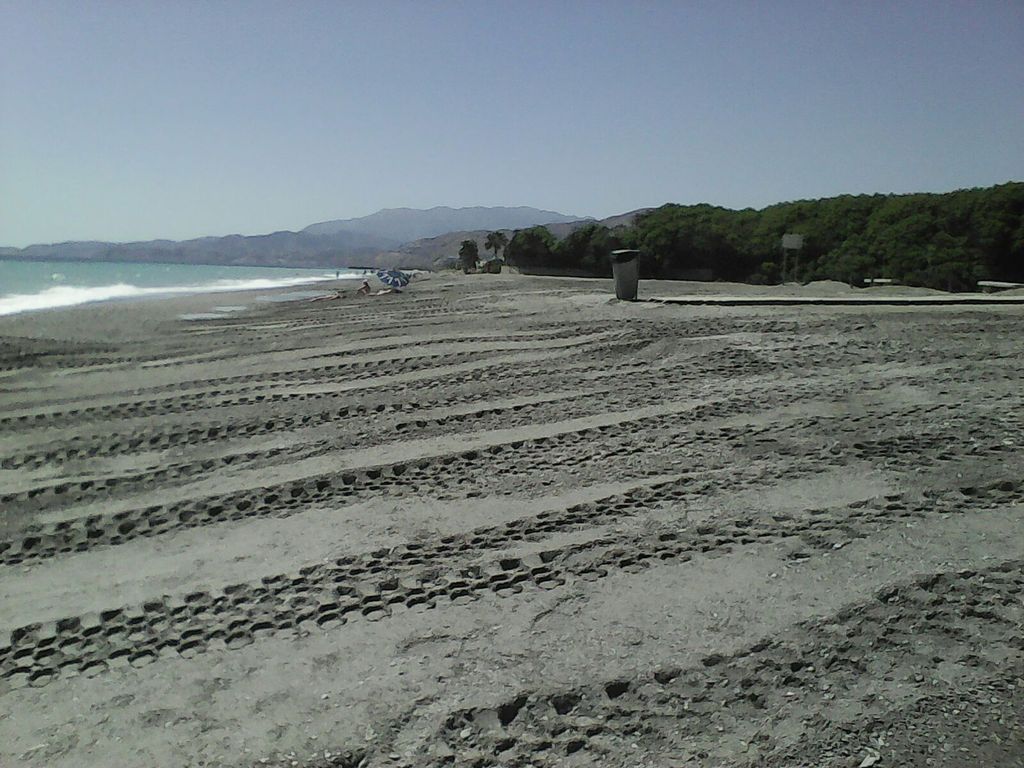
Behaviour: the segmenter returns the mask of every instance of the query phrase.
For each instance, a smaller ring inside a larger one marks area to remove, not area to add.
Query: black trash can
[[[616,250],[611,253],[616,298],[620,300],[633,301],[637,300],[639,268],[639,250]]]

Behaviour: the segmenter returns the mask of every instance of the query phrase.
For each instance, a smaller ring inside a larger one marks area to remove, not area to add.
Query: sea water
[[[0,260],[0,316],[121,298],[261,289],[306,285],[328,280],[360,277],[363,272],[355,270],[314,269],[109,262],[65,262]]]

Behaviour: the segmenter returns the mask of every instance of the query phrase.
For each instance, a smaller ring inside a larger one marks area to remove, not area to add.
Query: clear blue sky
[[[744,207],[841,193],[939,191],[1024,179],[1024,1],[936,2],[547,2],[170,2],[0,1],[0,246],[78,239],[128,240],[297,229],[319,220],[365,215],[385,206],[527,205],[598,217],[670,201]]]

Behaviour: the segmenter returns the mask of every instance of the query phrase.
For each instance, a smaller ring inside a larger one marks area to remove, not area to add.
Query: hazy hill
[[[223,237],[207,237],[184,241],[157,240],[131,243],[73,242],[29,246],[23,249],[5,249],[0,252],[0,257],[27,260],[80,261],[111,261],[304,267],[325,266],[346,266],[350,264],[369,262],[373,254],[394,247],[396,243],[364,234],[344,232],[326,236],[284,231],[256,236],[231,235]]]
[[[486,237],[494,229],[482,229],[447,232],[439,236],[420,239],[404,244],[388,255],[395,265],[415,266],[425,268],[456,256],[463,240],[470,239],[476,241],[481,255],[486,256],[492,253],[484,248]],[[556,239],[563,239],[575,230],[588,224],[596,223],[610,228],[632,225],[637,215],[652,209],[640,209],[600,220],[589,218],[553,223],[545,225]],[[527,227],[501,229],[511,239],[515,229],[522,229]]]
[[[655,210],[654,208],[642,208],[630,212],[616,215],[607,218],[600,221],[601,224],[609,228],[613,229],[620,226],[632,226],[638,216],[649,212]]]
[[[392,255],[396,265],[402,264],[424,268],[429,268],[440,262],[457,255],[463,240],[469,239],[477,241],[479,253],[483,256],[490,253],[484,249],[485,239],[489,233],[497,230],[483,229],[484,230],[450,232],[435,237],[419,239],[403,245]],[[511,237],[511,230],[506,233]]]
[[[577,229],[589,224],[597,224],[612,229],[622,226],[631,226],[638,215],[648,212],[653,209],[646,208],[616,215],[604,219],[598,220],[590,218],[575,220],[570,222],[553,224],[546,227],[556,239],[563,239]]]
[[[403,243],[461,231],[520,229],[538,225],[577,221],[579,217],[527,207],[472,207],[462,208],[437,207],[427,210],[403,208],[385,209],[361,218],[328,221],[311,225],[302,230],[306,234],[325,235],[343,232],[356,232]]]
[[[513,229],[576,220],[563,214],[531,208],[454,208],[439,207],[428,210],[386,209],[366,217],[313,224],[299,232],[285,231],[253,236],[234,235],[200,238],[184,241],[157,240],[127,243],[78,241],[14,248],[0,248],[0,258],[31,260],[75,261],[117,261],[305,267],[386,266],[430,267],[437,258],[456,254],[466,229],[484,234],[499,229]],[[404,244],[438,236],[443,238],[429,245]]]

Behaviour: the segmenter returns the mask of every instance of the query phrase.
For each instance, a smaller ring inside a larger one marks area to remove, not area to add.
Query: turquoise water
[[[104,262],[68,262],[0,261],[0,315],[5,315],[136,296],[200,293],[307,285],[326,280],[360,277],[362,272],[352,270],[310,269]]]

